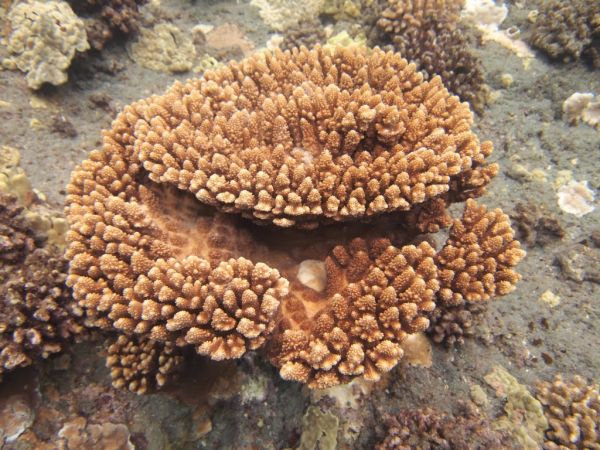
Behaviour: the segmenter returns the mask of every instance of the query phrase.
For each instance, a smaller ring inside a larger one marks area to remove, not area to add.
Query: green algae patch
[[[329,412],[325,413],[315,406],[310,406],[307,410],[303,418],[303,429],[299,447],[295,450],[314,450],[318,448],[320,450],[335,450],[337,446],[337,435],[339,427],[339,418]]]
[[[548,423],[543,413],[542,404],[532,396],[525,386],[519,383],[517,379],[501,367],[496,367],[483,378],[494,389],[497,396],[506,399],[504,410],[506,414],[495,420],[494,424],[495,428],[508,432],[522,445],[525,450],[536,450],[540,448],[544,440],[544,432],[548,427]]]

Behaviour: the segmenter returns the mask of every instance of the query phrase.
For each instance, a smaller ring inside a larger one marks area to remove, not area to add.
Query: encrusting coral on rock
[[[15,197],[0,193],[0,378],[3,372],[30,365],[35,358],[45,358],[61,350],[65,342],[83,330],[77,319],[77,306],[69,302],[69,294],[65,285],[67,262],[63,257],[60,249],[45,242],[46,237],[35,232],[25,215],[23,207],[19,205]]]
[[[167,93],[128,105],[104,135],[104,145],[74,170],[67,192],[69,285],[88,325],[121,333],[110,363],[116,383],[129,386],[136,376],[124,375],[124,367],[144,367],[143,379],[132,388],[164,382],[152,379],[161,364],[147,364],[147,353],[155,360],[176,347],[192,346],[199,353],[216,360],[237,358],[268,343],[267,353],[284,378],[303,382],[316,389],[363,377],[373,380],[394,367],[402,356],[401,343],[408,334],[425,331],[438,301],[454,304],[460,299],[480,302],[509,292],[519,276],[510,269],[524,256],[504,214],[467,202],[463,218],[455,221],[447,244],[439,253],[425,240],[406,245],[420,233],[430,233],[453,224],[446,210],[449,204],[481,195],[499,168],[485,163],[493,145],[480,142],[470,130],[472,119],[468,106],[449,94],[437,76],[428,81],[396,53],[355,47],[265,52],[206,72],[203,78],[175,84]],[[177,364],[176,357],[165,356],[166,373]],[[326,280],[313,283],[307,270]],[[120,354],[130,355],[129,363],[118,362]],[[314,232],[315,226],[337,224]],[[257,228],[243,217],[263,225]]]
[[[83,52],[89,49],[83,21],[74,14],[68,3],[61,1],[53,1],[45,2],[33,0],[28,0],[14,4],[6,15],[10,25],[10,34],[7,40],[7,48],[12,56],[2,61],[4,68],[18,69],[27,73],[26,79],[29,87],[33,89],[38,89],[45,83],[56,85],[64,84],[68,78],[66,73],[76,52]]]
[[[134,450],[136,447],[131,441],[130,433],[126,425],[107,422],[101,424],[91,423],[87,421],[85,417],[77,417],[66,422],[58,432],[58,448],[73,449],[88,449],[125,450]]]
[[[486,90],[483,69],[480,61],[469,50],[465,31],[459,25],[459,13],[464,1],[460,0],[434,1],[389,0],[376,24],[375,43],[380,44],[391,44],[404,58],[417,64],[418,68],[424,72],[426,79],[437,75],[441,77],[448,90],[470,104],[477,111],[481,111],[485,104]]]
[[[185,72],[191,70],[196,56],[196,52],[191,35],[187,34],[175,25],[171,23],[160,23],[149,29],[145,28],[141,30],[137,40],[128,47],[128,52],[132,59],[143,66],[152,70],[173,73]]]
[[[533,46],[542,50],[552,58],[565,62],[589,59],[594,68],[600,68],[600,3],[594,1],[590,2],[586,0],[548,0],[542,2],[529,39]]]
[[[544,448],[549,450],[568,449],[595,449],[600,448],[600,392],[597,384],[590,384],[583,378],[577,375],[568,380],[563,379],[562,375],[557,375],[552,382],[541,381],[537,383],[537,398],[542,404],[550,427],[546,432],[546,439],[544,443]]]

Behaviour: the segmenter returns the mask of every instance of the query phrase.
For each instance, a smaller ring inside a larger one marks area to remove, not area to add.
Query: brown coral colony
[[[447,93],[438,76],[426,82],[412,65],[395,53],[351,47],[329,50],[318,47],[257,55],[205,73],[204,78],[176,84],[164,94],[128,105],[104,135],[104,145],[73,171],[67,202],[70,273],[67,281],[90,326],[117,330],[120,336],[111,349],[109,360],[115,382],[142,393],[148,384],[160,385],[179,362],[175,347],[191,346],[214,360],[236,358],[267,343],[269,357],[283,377],[319,388],[346,382],[359,375],[372,380],[394,367],[402,356],[401,343],[407,334],[426,330],[435,305],[482,301],[511,291],[519,276],[511,269],[523,256],[505,215],[498,210],[488,212],[469,199],[463,219],[454,221],[448,243],[439,253],[426,241],[409,245],[397,241],[393,232],[366,237],[358,232],[361,222],[393,219],[395,228],[432,232],[451,223],[446,210],[449,203],[480,195],[498,168],[485,162],[492,149],[491,142],[480,143],[470,129],[472,118],[468,106]],[[344,228],[335,239],[322,239],[330,255],[317,253],[316,259],[324,260],[325,286],[322,291],[305,286],[295,278],[300,261],[311,258],[311,247],[299,243],[314,240],[327,233],[326,224]],[[275,239],[260,238],[261,231],[239,217],[270,227]],[[132,374],[136,366],[144,368],[139,375]]]

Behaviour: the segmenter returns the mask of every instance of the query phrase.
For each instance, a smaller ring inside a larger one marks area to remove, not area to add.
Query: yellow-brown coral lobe
[[[274,326],[272,319],[277,311],[280,298],[287,294],[287,280],[281,278],[278,271],[260,263],[255,264],[246,259],[230,257],[225,244],[210,233],[203,234],[210,227],[219,228],[218,219],[205,216],[194,198],[165,186],[158,186],[146,179],[129,146],[123,145],[128,135],[118,135],[129,112],[127,108],[106,136],[103,151],[93,151],[89,159],[74,171],[68,190],[69,244],[66,254],[71,261],[68,282],[73,288],[74,297],[86,312],[89,325],[107,328],[113,326],[124,333],[146,335],[156,341],[195,346],[198,352],[219,360],[241,356],[246,350],[259,347]]]
[[[508,216],[498,209],[488,212],[484,206],[478,206],[474,200],[468,199],[462,219],[455,220],[447,243],[435,258],[440,271],[441,288],[438,296],[444,305],[458,305],[464,300],[469,302],[487,300],[491,297],[505,295],[513,290],[520,276],[512,269],[525,255],[514,235]]]
[[[417,27],[422,26],[422,22],[429,18],[438,16],[442,14],[457,18],[465,2],[464,0],[388,0],[386,4],[386,8],[382,13],[380,27],[390,27],[389,31],[392,31],[397,34],[405,30],[406,25]],[[404,22],[400,22],[396,21],[397,17],[404,17]]]
[[[182,367],[184,360],[181,351],[171,343],[160,343],[144,337],[131,337],[120,334],[109,347],[106,363],[111,372],[112,384],[118,388],[125,388],[138,394],[143,394],[154,388],[162,387],[169,378]]]
[[[284,302],[283,311],[284,319],[271,352],[274,363],[279,366],[283,378],[307,383],[311,388],[323,388],[349,381],[358,375],[374,381],[395,366],[403,354],[400,344],[407,334],[425,330],[429,324],[426,315],[436,307],[433,298],[439,287],[434,259],[435,251],[426,241],[417,246],[394,247],[388,239],[377,239],[370,242],[357,238],[348,245],[335,247],[326,261],[327,275],[327,286],[323,296],[303,297],[293,289],[291,297]]]
[[[537,386],[537,397],[544,407],[544,413],[548,420],[549,427],[546,431],[546,439],[543,446],[549,450],[586,449],[595,449],[599,447],[600,437],[600,393],[598,384],[590,384],[582,377],[577,375],[565,380],[562,375],[557,374],[552,382],[538,381]]]
[[[164,95],[140,102],[123,115],[127,119],[132,147],[152,181],[170,184],[191,192],[203,203],[281,226],[313,227],[320,223],[369,217],[395,210],[404,210],[447,192],[452,181],[464,176],[483,163],[490,144],[481,145],[470,129],[472,118],[468,108],[447,92],[438,78],[425,83],[413,66],[396,54],[377,49],[370,51],[354,47],[329,50],[317,47],[310,51],[306,49],[262,54],[206,73],[203,79],[177,83]]]

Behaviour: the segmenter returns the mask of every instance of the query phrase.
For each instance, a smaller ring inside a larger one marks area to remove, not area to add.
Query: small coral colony
[[[46,246],[32,233],[18,199],[2,196],[2,236],[0,256],[6,272],[0,316],[0,374],[60,351],[66,342],[92,328],[112,336],[107,359],[114,385],[141,394],[161,387],[180,372],[193,353],[219,361],[258,351],[278,369],[281,376],[319,390],[358,379],[377,380],[402,360],[407,336],[427,331],[436,341],[455,340],[446,322],[482,312],[490,299],[511,293],[520,277],[513,269],[525,255],[515,237],[506,213],[476,203],[499,170],[488,161],[493,143],[480,141],[470,128],[485,96],[480,62],[468,52],[456,20],[462,2],[388,2],[381,10],[372,32],[384,47],[313,45],[265,51],[206,71],[201,78],[176,83],[165,93],[126,105],[103,136],[103,142],[72,173],[66,197],[66,252]],[[452,218],[447,209],[454,203],[463,203],[462,216]],[[47,279],[47,284],[18,283],[29,278]],[[590,52],[583,48],[569,54]]]

